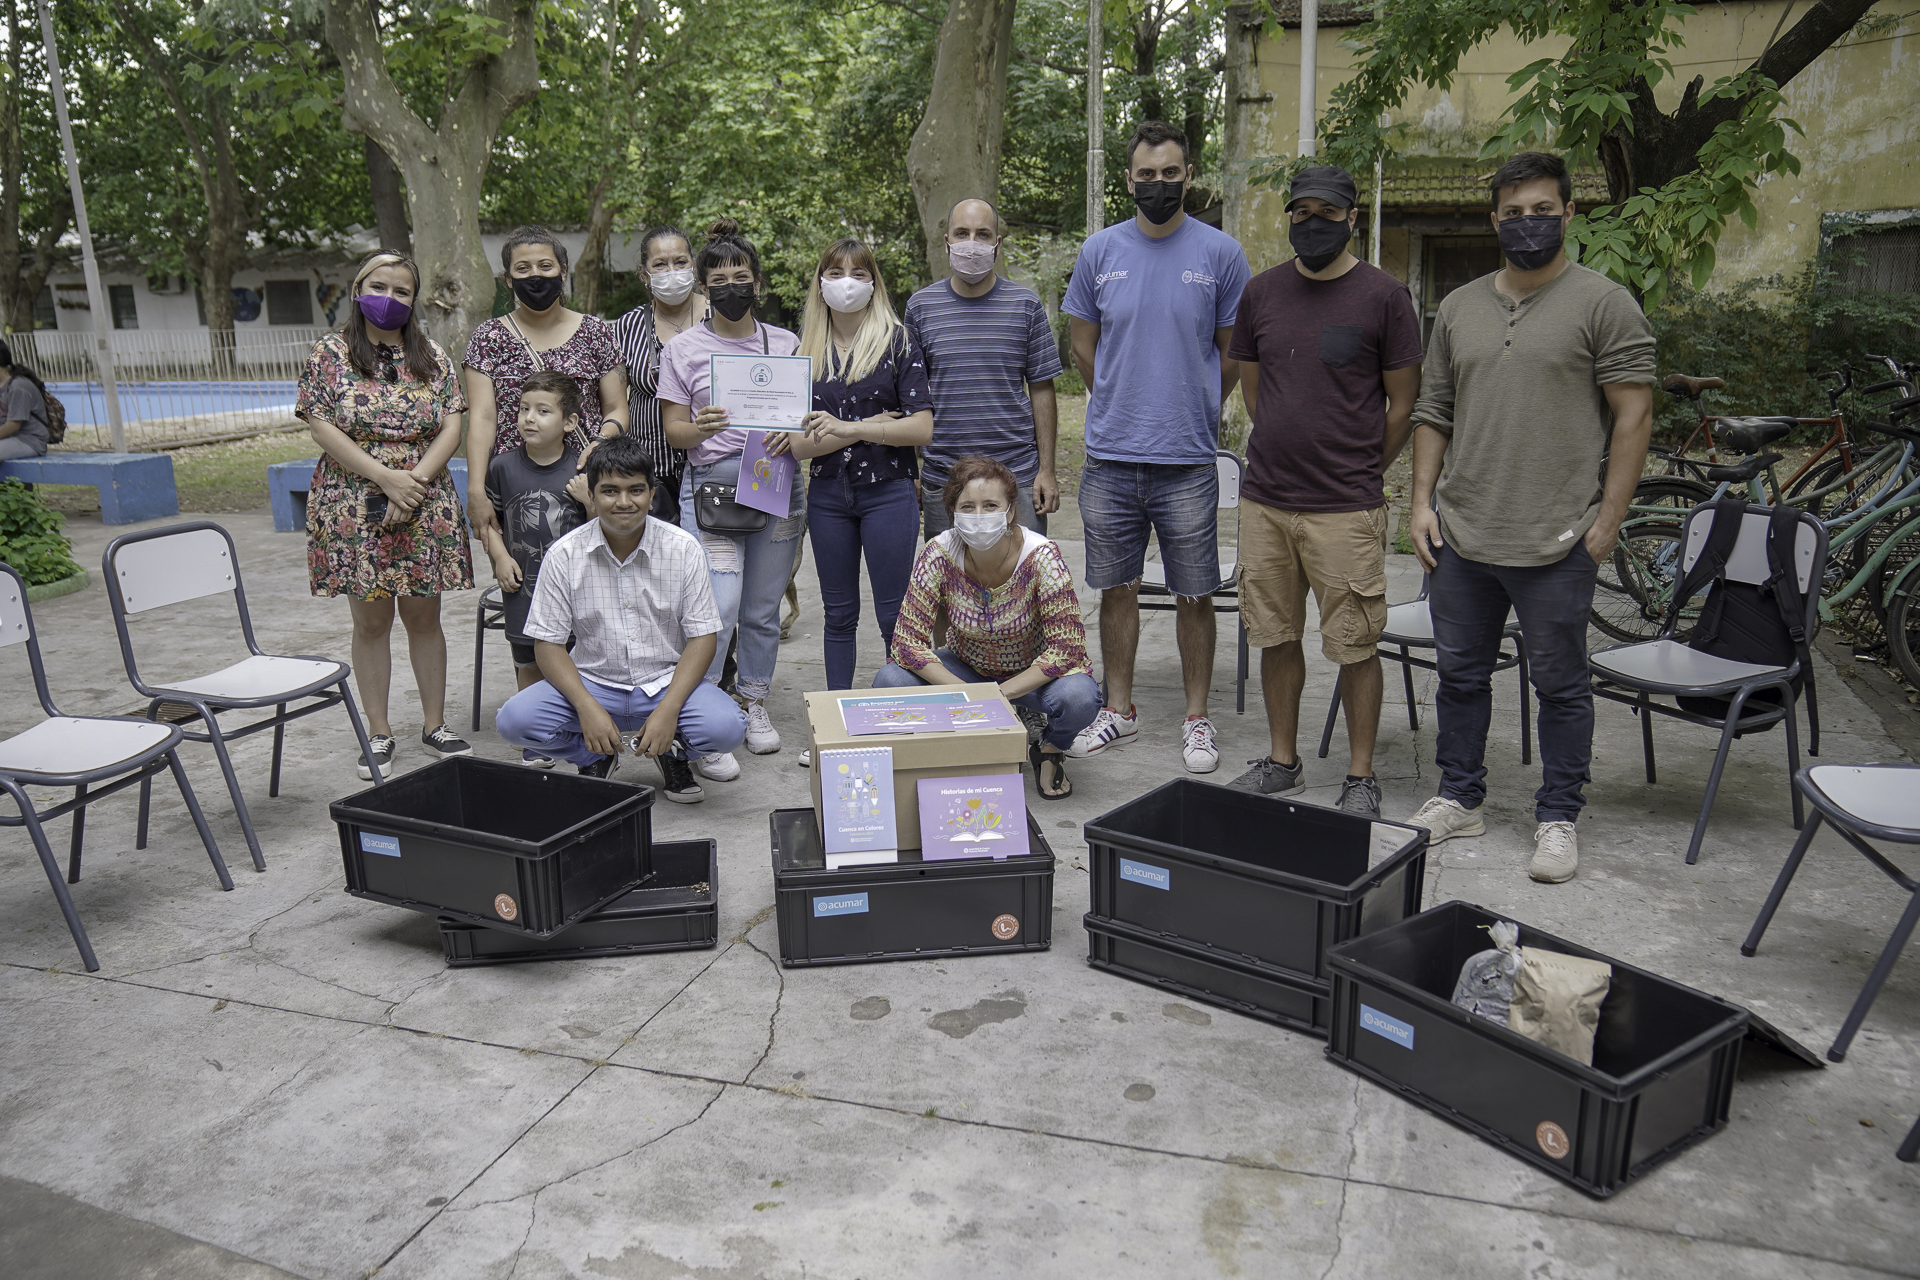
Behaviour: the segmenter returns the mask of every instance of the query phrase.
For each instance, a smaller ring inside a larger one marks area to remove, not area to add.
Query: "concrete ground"
[[[221,894],[176,796],[160,785],[151,847],[132,851],[132,794],[105,800],[92,815],[77,902],[103,966],[85,975],[23,832],[0,833],[0,1276],[791,1277],[1027,1276],[1822,1277],[1920,1274],[1920,1170],[1892,1158],[1920,1103],[1920,961],[1905,957],[1844,1064],[1819,1071],[1749,1048],[1725,1130],[1600,1203],[1324,1060],[1322,1042],[1089,969],[1083,823],[1178,773],[1179,680],[1169,613],[1144,621],[1138,743],[1075,766],[1073,798],[1035,807],[1060,860],[1049,953],[789,971],[778,968],[765,811],[808,803],[800,693],[823,685],[818,597],[810,564],[801,573],[805,613],[783,651],[772,711],[787,743],[695,806],[655,805],[656,835],[719,839],[721,944],[712,951],[458,971],[445,968],[432,919],[346,896],[328,801],[359,789],[344,715],[305,719],[290,736],[282,796],[266,798],[266,736],[237,748],[269,870],[253,873],[209,749],[189,745],[185,760],[238,884]],[[1429,859],[1428,902],[1465,898],[1749,1006],[1817,1050],[1828,1045],[1898,915],[1902,896],[1862,858],[1824,833],[1757,958],[1736,950],[1793,839],[1779,735],[1738,744],[1699,866],[1681,860],[1712,746],[1705,731],[1662,725],[1662,781],[1644,782],[1633,717],[1602,704],[1579,879],[1553,888],[1526,879],[1535,770],[1520,767],[1513,677],[1498,678],[1487,837],[1444,844]],[[348,654],[348,608],[306,593],[303,537],[274,534],[265,511],[231,517],[258,630],[269,652]],[[135,710],[100,585],[37,609],[57,698],[74,713]],[[1866,701],[1822,658],[1826,760],[1902,758],[1906,708]],[[1389,816],[1405,815],[1435,790],[1430,718],[1410,732],[1392,672],[1379,760]],[[143,616],[137,631],[156,673],[211,669],[225,652],[220,611],[183,606]],[[1232,634],[1223,627],[1214,685],[1225,781],[1266,748],[1256,675],[1246,716],[1232,714]],[[447,598],[454,722],[467,715],[474,595]],[[34,722],[22,650],[9,648],[0,732]],[[411,674],[395,652],[402,769],[422,764]],[[511,684],[498,637],[488,651],[485,726]],[[1309,725],[1323,716],[1332,677],[1310,636]],[[81,519],[72,526],[80,561],[96,569],[110,531]],[[1335,797],[1344,737],[1330,761],[1311,760],[1312,801]],[[1416,566],[1396,556],[1391,599],[1414,595]],[[483,755],[509,755],[487,728],[475,737]]]

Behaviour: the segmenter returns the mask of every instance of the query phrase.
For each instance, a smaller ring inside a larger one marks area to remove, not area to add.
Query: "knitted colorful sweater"
[[[917,557],[895,629],[892,660],[906,670],[918,671],[935,661],[931,633],[936,609],[945,606],[949,621],[947,645],[957,657],[992,681],[1005,680],[1037,663],[1050,679],[1090,671],[1083,623],[1070,571],[1056,543],[1025,528],[1020,560],[1009,580],[998,588],[986,588],[965,570],[965,545],[953,529],[930,540]]]

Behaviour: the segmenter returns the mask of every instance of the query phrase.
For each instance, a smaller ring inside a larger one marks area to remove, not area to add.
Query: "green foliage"
[[[17,480],[0,481],[0,561],[12,565],[30,587],[59,582],[80,572],[80,568],[71,557],[71,542],[61,533],[62,517],[47,508],[35,492]]]

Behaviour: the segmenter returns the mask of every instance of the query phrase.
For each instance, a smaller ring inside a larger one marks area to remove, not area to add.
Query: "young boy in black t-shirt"
[[[496,512],[497,522],[486,530],[485,542],[505,604],[506,632],[519,689],[525,689],[543,678],[524,630],[542,560],[550,544],[586,521],[586,484],[578,472],[579,452],[566,444],[579,426],[580,392],[574,378],[556,370],[538,370],[527,379],[522,389],[518,424],[524,445],[495,456],[488,467],[484,494]],[[537,767],[550,767],[552,759],[525,751],[524,762]]]

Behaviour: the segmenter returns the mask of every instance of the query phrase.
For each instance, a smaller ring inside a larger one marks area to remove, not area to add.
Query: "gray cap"
[[[1357,193],[1353,179],[1344,169],[1337,166],[1313,166],[1302,170],[1292,181],[1289,192],[1288,209],[1301,198],[1313,197],[1342,208],[1353,208],[1357,202]]]

